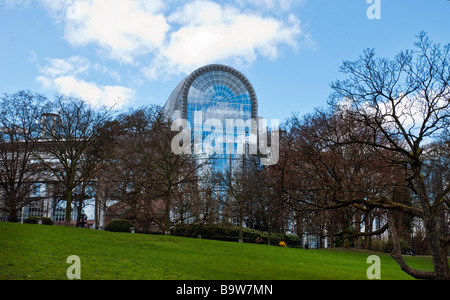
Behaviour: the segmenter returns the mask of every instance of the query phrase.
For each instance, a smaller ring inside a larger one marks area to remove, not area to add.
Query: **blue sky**
[[[343,60],[354,60],[367,48],[375,48],[379,56],[391,58],[400,51],[412,48],[417,34],[425,30],[433,41],[445,44],[450,43],[450,0],[378,0],[381,19],[369,19],[367,12],[377,0],[241,0],[235,1],[199,0],[0,0],[0,93],[13,93],[24,88],[52,97],[58,92],[84,98],[94,104],[115,105],[123,109],[150,104],[164,104],[179,81],[200,66],[211,63],[224,63],[236,68],[245,74],[254,85],[259,101],[259,114],[268,119],[285,119],[294,111],[305,115],[316,107],[325,106],[330,92],[329,83],[340,77],[339,68]]]

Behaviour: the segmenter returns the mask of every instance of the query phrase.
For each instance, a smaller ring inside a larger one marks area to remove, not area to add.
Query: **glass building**
[[[166,114],[174,120],[178,119],[187,120],[190,126],[192,151],[198,159],[207,158],[212,162],[212,168],[214,172],[226,170],[237,164],[248,151],[248,144],[251,139],[256,143],[256,121],[258,117],[258,104],[256,94],[252,85],[244,75],[233,68],[224,65],[212,64],[198,69],[181,81],[170,96],[164,108]]]

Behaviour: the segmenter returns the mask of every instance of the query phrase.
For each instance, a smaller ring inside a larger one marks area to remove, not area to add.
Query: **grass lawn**
[[[368,256],[375,253],[356,251],[346,251],[338,249],[307,250],[272,246],[196,239],[168,236],[160,236],[137,234],[115,233],[85,229],[38,225],[0,223],[0,280],[19,279],[37,279],[42,280],[67,279],[66,270],[71,265],[65,262],[70,255],[77,255],[81,260],[81,279],[86,280],[244,280],[288,280],[319,279],[323,280],[366,279],[366,271],[370,265],[366,263]],[[389,255],[377,253],[381,259],[381,278],[387,280],[413,279],[402,271]],[[425,270],[433,270],[430,257],[407,257],[407,261],[414,267]]]

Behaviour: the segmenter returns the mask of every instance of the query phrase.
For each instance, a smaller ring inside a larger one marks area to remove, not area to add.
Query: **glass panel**
[[[239,78],[230,73],[222,71],[212,71],[199,76],[193,83],[188,93],[187,106],[187,118],[193,129],[192,137],[194,138],[197,134],[202,137],[203,147],[203,153],[199,156],[208,158],[210,154],[205,151],[205,144],[210,147],[216,147],[217,152],[215,153],[214,158],[216,163],[213,169],[218,170],[228,169],[231,164],[229,160],[239,160],[237,152],[238,147],[237,142],[239,137],[245,135],[249,131],[248,126],[243,123],[251,118],[251,101],[250,94],[245,85]],[[195,126],[194,116],[197,111],[202,111],[203,125],[207,119],[216,119],[220,121],[223,127],[222,130],[216,126]],[[227,142],[227,134],[226,129],[227,119],[243,121],[234,122],[234,127],[229,129],[229,135],[235,140],[231,145]]]

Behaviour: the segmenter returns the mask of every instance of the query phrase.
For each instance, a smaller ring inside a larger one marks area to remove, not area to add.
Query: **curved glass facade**
[[[187,120],[192,128],[192,139],[194,151],[198,158],[208,158],[213,157],[217,170],[226,169],[225,165],[231,165],[233,160],[238,159],[238,155],[242,156],[244,150],[240,149],[242,140],[248,139],[252,131],[251,119],[256,120],[257,114],[257,101],[255,91],[246,77],[241,73],[230,67],[222,65],[209,65],[195,71],[178,84],[165,106],[166,114]]]
[[[220,203],[229,197],[227,187],[224,182],[217,181],[216,173],[221,173],[227,176],[237,170],[242,169],[245,165],[245,158],[250,146],[249,142],[252,134],[255,139],[254,146],[256,143],[257,97],[252,85],[244,75],[231,67],[220,65],[208,65],[197,70],[182,80],[173,91],[164,108],[167,115],[174,120],[178,119],[187,120],[190,127],[191,149],[198,161],[208,160],[208,164],[198,170],[201,180],[198,187],[207,191],[211,188],[212,196]]]
[[[189,90],[187,103],[188,107],[187,120],[192,115],[194,111],[203,111],[204,118],[232,119],[251,119],[251,102],[250,95],[245,85],[235,76],[229,73],[221,71],[213,71],[204,74],[196,79]]]
[[[235,76],[229,73],[221,71],[212,71],[199,76],[193,83],[188,93],[187,106],[187,119],[190,124],[195,124],[193,134],[194,136],[202,135],[203,151],[203,155],[212,152],[207,150],[212,147],[216,158],[227,158],[230,154],[234,157],[237,152],[237,146],[236,141],[238,136],[250,131],[250,129],[244,127],[246,121],[251,119],[251,101],[249,92],[243,83]],[[245,122],[233,122],[238,125],[227,129],[227,120],[242,120]],[[198,117],[201,111],[202,122],[209,122],[199,127],[199,120],[195,120],[196,112]],[[227,142],[227,138],[232,137],[233,142]],[[222,125],[222,129],[217,127]]]

